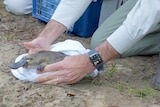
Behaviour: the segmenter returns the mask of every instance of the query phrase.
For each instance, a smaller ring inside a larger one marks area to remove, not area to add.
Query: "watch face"
[[[100,56],[98,55],[100,54],[95,54],[97,53],[93,54],[94,55],[90,56],[90,58],[94,64],[94,65],[98,65],[103,62]]]
[[[95,50],[92,50],[88,52],[90,59],[94,67],[96,67],[96,68],[98,71],[103,70],[103,61],[101,57]]]

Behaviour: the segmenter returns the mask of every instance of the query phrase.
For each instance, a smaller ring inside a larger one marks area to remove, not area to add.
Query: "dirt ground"
[[[127,58],[120,59],[116,59],[105,64],[105,69],[101,72],[99,76],[95,78],[91,78],[87,77],[75,84],[71,85],[62,86],[62,87],[51,85],[46,85],[36,84],[29,82],[21,81],[17,79],[12,75],[8,65],[15,60],[16,57],[28,51],[22,45],[24,41],[29,41],[36,37],[43,28],[44,28],[45,24],[39,22],[34,18],[30,15],[24,16],[17,16],[7,12],[6,11],[2,2],[4,0],[0,0],[0,19],[1,17],[0,26],[0,107],[160,107],[160,92],[152,89],[150,86],[151,81],[155,75],[156,65],[158,58],[157,56],[139,56]],[[62,41],[66,39],[71,39],[80,41],[86,48],[89,48],[90,38],[82,38],[73,35],[63,34],[56,42]]]

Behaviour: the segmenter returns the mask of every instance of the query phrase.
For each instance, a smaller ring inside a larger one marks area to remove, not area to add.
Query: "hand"
[[[37,37],[37,38],[29,42],[24,42],[24,47],[28,49],[29,51],[29,53],[34,53],[41,50],[50,50],[50,44],[49,44],[47,39],[44,37]]]
[[[76,82],[80,80],[89,73],[93,71],[95,69],[90,61],[89,57],[86,53],[85,55],[72,56],[68,56],[63,59],[65,60],[52,64],[48,65],[45,67],[43,72],[48,72],[50,71],[49,75],[42,76],[38,78],[35,80],[37,83],[48,84],[71,84]]]

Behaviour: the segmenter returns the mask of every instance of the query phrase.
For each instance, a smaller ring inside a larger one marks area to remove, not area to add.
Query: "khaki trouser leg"
[[[104,22],[96,31],[93,35],[91,41],[91,46],[92,50],[94,48],[106,40],[106,38],[110,36],[123,22],[126,19],[127,15],[132,8],[133,8],[137,1],[138,0],[129,0],[117,10],[107,19]],[[151,33],[146,36],[141,40],[134,46],[126,52],[125,53],[121,55],[123,57],[137,55],[141,55],[156,54],[160,52],[160,32],[158,32],[160,29],[160,25],[159,25],[154,29],[152,31],[152,33]]]
[[[130,49],[123,54],[122,53],[122,57],[130,56],[139,55],[152,55],[160,53],[160,31],[159,33],[155,32],[154,32],[150,34],[149,34],[143,38],[136,44]]]

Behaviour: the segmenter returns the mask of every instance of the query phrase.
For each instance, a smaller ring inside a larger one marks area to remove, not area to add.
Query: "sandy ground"
[[[7,12],[6,11],[2,3],[3,0],[0,0],[0,19],[1,17],[0,26],[0,107],[160,107],[160,95],[159,91],[154,90],[149,86],[155,74],[156,65],[158,57],[156,56],[139,56],[127,58],[120,59],[116,59],[105,64],[105,69],[101,72],[99,76],[95,78],[91,78],[87,77],[75,84],[61,87],[52,85],[46,85],[36,84],[29,82],[21,81],[15,78],[11,73],[7,65],[15,60],[15,58],[21,54],[28,52],[22,45],[24,41],[29,41],[36,37],[46,24],[37,22],[37,20],[30,15],[24,16],[17,16]],[[63,34],[56,42],[62,41],[66,39],[71,39],[80,41],[86,48],[89,48],[90,38],[81,38],[77,36],[71,35]]]

